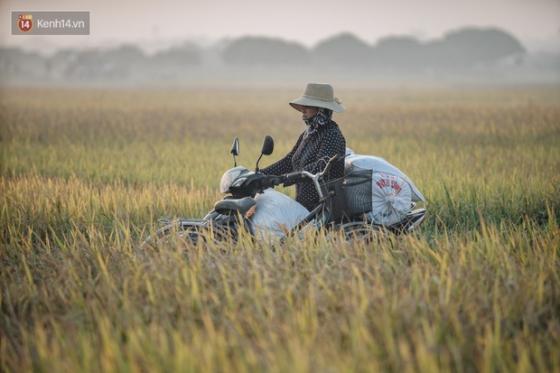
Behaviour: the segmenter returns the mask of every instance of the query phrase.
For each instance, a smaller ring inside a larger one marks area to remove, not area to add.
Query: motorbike
[[[216,242],[237,241],[242,230],[246,232],[254,239],[263,239],[263,227],[255,222],[255,209],[259,212],[258,199],[280,184],[286,186],[307,180],[312,182],[319,196],[319,204],[310,211],[294,200],[284,194],[274,191],[282,196],[282,204],[279,209],[299,209],[300,213],[297,221],[274,232],[274,235],[283,240],[308,228],[317,230],[326,229],[342,232],[345,239],[370,238],[373,232],[384,231],[399,235],[412,232],[424,221],[426,208],[415,208],[414,202],[410,207],[410,211],[397,222],[387,225],[373,221],[366,211],[354,212],[348,210],[345,205],[345,194],[353,192],[345,189],[345,178],[326,180],[332,163],[340,157],[336,155],[327,161],[323,170],[315,174],[305,171],[298,171],[283,175],[265,175],[259,171],[259,163],[263,155],[267,156],[273,153],[274,141],[271,136],[266,136],[253,172],[237,164],[236,157],[240,154],[238,137],[234,138],[230,152],[233,157],[234,167],[223,174],[220,184],[220,191],[224,194],[224,198],[216,202],[213,208],[201,219],[180,218],[167,222],[152,235],[145,240],[143,246],[153,246],[172,236],[194,245],[201,241],[207,242],[211,240]],[[366,178],[362,182],[371,184],[371,178]]]

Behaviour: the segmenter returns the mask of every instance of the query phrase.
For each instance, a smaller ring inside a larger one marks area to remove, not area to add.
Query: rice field
[[[301,93],[299,89],[90,89],[16,88],[0,92],[0,371],[81,371],[268,371],[275,372],[404,371],[509,372],[560,371],[560,90],[556,85],[500,88],[401,88],[377,90],[337,89],[348,111],[334,116],[354,152],[382,156],[408,174],[427,198],[429,215],[419,231],[407,236],[382,235],[372,243],[347,242],[334,233],[322,232],[274,246],[256,243],[246,238],[235,244],[186,247],[179,244],[146,251],[138,246],[163,217],[202,217],[219,198],[219,178],[233,163],[228,149],[234,136],[241,138],[240,164],[253,168],[265,134],[275,137],[275,152],[261,161],[262,167],[284,156],[304,128],[300,115],[286,104]],[[293,196],[292,188],[281,189]]]

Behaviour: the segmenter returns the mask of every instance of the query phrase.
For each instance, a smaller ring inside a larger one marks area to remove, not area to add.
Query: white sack
[[[256,209],[255,213],[251,219],[255,229],[255,233],[261,238],[267,237],[271,234],[278,237],[283,237],[285,228],[289,230],[294,227],[309,214],[309,211],[302,205],[288,196],[282,193],[269,188],[262,193],[256,195]]]
[[[354,154],[345,157],[345,169],[347,174],[353,170],[359,171],[360,170],[371,170],[374,172],[380,172],[385,174],[397,176],[405,181],[409,186],[412,192],[412,201],[416,202],[421,201],[426,202],[425,198],[411,180],[400,170],[382,158],[374,156]]]
[[[412,199],[412,192],[408,182],[398,176],[377,172],[372,173],[372,210],[368,215],[375,223],[385,225],[391,225],[400,221],[410,210]]]

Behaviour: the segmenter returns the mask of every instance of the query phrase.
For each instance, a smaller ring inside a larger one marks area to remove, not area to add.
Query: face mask
[[[307,136],[315,132],[322,126],[326,125],[331,120],[332,114],[332,110],[323,108],[319,108],[318,112],[312,117],[308,119],[304,119],[307,126],[306,132],[306,136]]]

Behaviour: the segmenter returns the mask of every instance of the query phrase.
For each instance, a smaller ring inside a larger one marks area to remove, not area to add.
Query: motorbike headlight
[[[238,166],[225,172],[222,177],[220,183],[220,193],[228,193],[230,188],[235,182],[240,184],[236,185],[237,186],[241,185],[245,178],[244,178],[239,182],[237,179],[243,174],[244,174],[250,171],[242,166]]]

